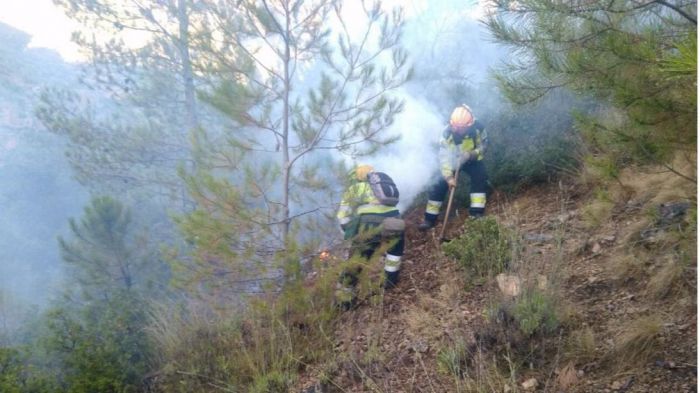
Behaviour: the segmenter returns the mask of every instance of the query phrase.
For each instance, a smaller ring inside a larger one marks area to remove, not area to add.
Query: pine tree
[[[68,266],[64,301],[56,301],[44,317],[47,331],[41,342],[52,358],[64,366],[58,379],[64,390],[78,392],[107,391],[121,391],[138,388],[146,371],[150,347],[144,331],[149,298],[153,299],[152,281],[162,281],[162,263],[142,251],[133,227],[129,210],[119,202],[109,197],[95,197],[85,209],[83,217],[78,221],[70,219],[71,239],[58,238],[62,256]]]
[[[402,109],[402,102],[390,94],[410,77],[406,54],[399,44],[402,22],[401,12],[386,13],[379,3],[370,6],[364,1],[355,3],[364,17],[351,21],[345,21],[341,2],[333,0],[298,1],[285,0],[269,1],[247,0],[234,9],[208,2],[213,17],[209,47],[212,51],[211,67],[217,70],[228,70],[230,74],[224,79],[215,80],[212,88],[201,93],[204,99],[240,126],[221,139],[203,132],[195,140],[199,154],[198,172],[184,172],[191,194],[198,204],[197,211],[179,220],[185,235],[193,245],[193,263],[179,271],[199,272],[189,277],[207,277],[223,286],[250,278],[239,276],[246,271],[260,277],[260,270],[281,262],[287,278],[298,277],[301,255],[310,247],[297,247],[297,240],[317,240],[322,233],[304,225],[319,219],[318,212],[330,212],[335,202],[328,199],[333,185],[338,185],[338,170],[332,155],[343,154],[353,157],[371,154],[397,138],[384,132]],[[328,26],[333,20],[339,28],[333,32]]]
[[[119,202],[109,197],[95,197],[84,210],[84,216],[78,221],[70,218],[71,239],[58,238],[62,257],[71,269],[68,275],[82,292],[81,296],[90,299],[96,298],[109,299],[122,292],[135,292],[147,289],[157,275],[159,261],[139,248],[132,224],[130,212]]]
[[[564,2],[549,0],[529,0],[520,2],[497,1],[495,11],[488,19],[487,24],[497,40],[514,48],[513,62],[496,74],[502,87],[513,101],[522,103],[537,99],[553,89],[565,87],[600,100],[600,108],[595,115],[582,117],[579,126],[587,136],[595,154],[603,154],[617,165],[633,162],[650,163],[669,163],[679,151],[693,154],[696,144],[696,75],[695,46],[687,43],[696,39],[696,2],[638,1],[619,0],[613,1]],[[682,68],[685,72],[674,72],[674,65],[683,53],[686,60]],[[680,174],[689,178],[694,175]]]
[[[157,198],[172,209],[183,210],[187,202],[176,172],[177,165],[185,162],[191,165],[189,134],[207,120],[196,98],[197,77],[196,43],[198,26],[204,18],[192,2],[185,0],[170,2],[155,1],[61,0],[56,2],[79,27],[72,37],[88,60],[82,68],[81,85],[72,90],[47,89],[42,93],[38,116],[50,131],[66,137],[69,142],[68,157],[76,171],[78,180],[98,193],[141,193],[140,198],[153,200]]]

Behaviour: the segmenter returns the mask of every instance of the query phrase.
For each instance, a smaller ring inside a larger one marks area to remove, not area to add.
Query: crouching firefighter
[[[399,201],[399,192],[393,180],[383,172],[375,172],[371,165],[359,165],[351,173],[351,183],[344,194],[337,214],[337,218],[344,233],[344,238],[352,240],[352,248],[354,252],[369,260],[383,244],[390,246],[383,258],[384,266],[384,288],[392,288],[398,284],[401,260],[404,250],[405,238],[404,234],[405,224],[401,218],[399,210],[396,206]],[[341,291],[345,295],[337,296],[344,308],[348,308],[355,300],[355,289],[361,268],[352,268],[343,272],[340,277]]]
[[[475,118],[470,108],[466,105],[461,105],[453,109],[448,126],[444,129],[439,147],[439,156],[441,176],[436,184],[430,190],[423,223],[418,226],[418,230],[425,231],[435,226],[444,198],[449,188],[456,187],[455,173],[459,170],[467,173],[470,177],[470,198],[469,215],[473,218],[478,218],[484,215],[486,203],[487,181],[487,174],[482,160],[488,143],[487,135],[483,124]]]

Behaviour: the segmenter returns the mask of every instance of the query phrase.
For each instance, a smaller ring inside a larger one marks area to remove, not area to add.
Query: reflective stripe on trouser
[[[464,167],[464,168],[470,177],[470,202],[469,215],[472,217],[480,217],[484,215],[486,203],[486,198],[488,179],[485,167],[482,161],[473,161]]]
[[[486,194],[484,193],[471,193],[470,196],[470,206],[473,208],[485,208],[486,202]]]
[[[441,201],[428,200],[426,207],[426,212],[427,214],[438,215],[442,206],[443,202]]]
[[[341,225],[347,224],[351,219],[352,209],[350,206],[346,205],[340,205],[340,206],[337,213],[337,217]]]
[[[469,211],[472,216],[476,215],[477,216],[483,215],[485,209],[486,201],[486,193],[470,193],[470,206]]]
[[[390,254],[387,254],[385,258],[385,263],[384,270],[388,272],[394,272],[399,271],[401,262],[401,256],[394,255]]]
[[[428,200],[426,207],[425,213],[425,217],[426,221],[430,221],[432,222],[436,221],[438,215],[439,215],[441,207],[443,203],[442,201]]]

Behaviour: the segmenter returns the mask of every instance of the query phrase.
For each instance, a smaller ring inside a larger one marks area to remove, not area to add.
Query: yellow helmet
[[[473,114],[471,110],[468,106],[463,104],[455,108],[452,113],[450,117],[450,126],[455,129],[465,129],[470,126],[474,123],[474,118]]]
[[[370,172],[374,171],[374,168],[370,165],[365,164],[361,165],[358,165],[355,169],[355,176],[358,181],[365,181],[367,180],[367,176]]]

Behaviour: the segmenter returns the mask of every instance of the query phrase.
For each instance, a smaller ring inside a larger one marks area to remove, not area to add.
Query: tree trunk
[[[289,10],[285,9],[285,23],[284,40],[285,44],[284,63],[284,77],[283,108],[283,128],[282,132],[283,136],[282,140],[284,188],[283,191],[283,230],[285,249],[289,249],[290,215],[289,203],[290,197],[290,185],[292,166],[290,161],[289,142],[289,104],[291,84],[290,77],[290,63],[291,59],[290,44],[290,34],[289,30],[290,22]]]
[[[198,122],[198,118],[196,110],[194,81],[189,48],[189,17],[187,11],[187,0],[178,0],[179,37],[178,47],[181,54],[182,68],[182,75],[184,82],[184,86],[185,102],[187,117],[188,132],[190,132],[199,126]]]

